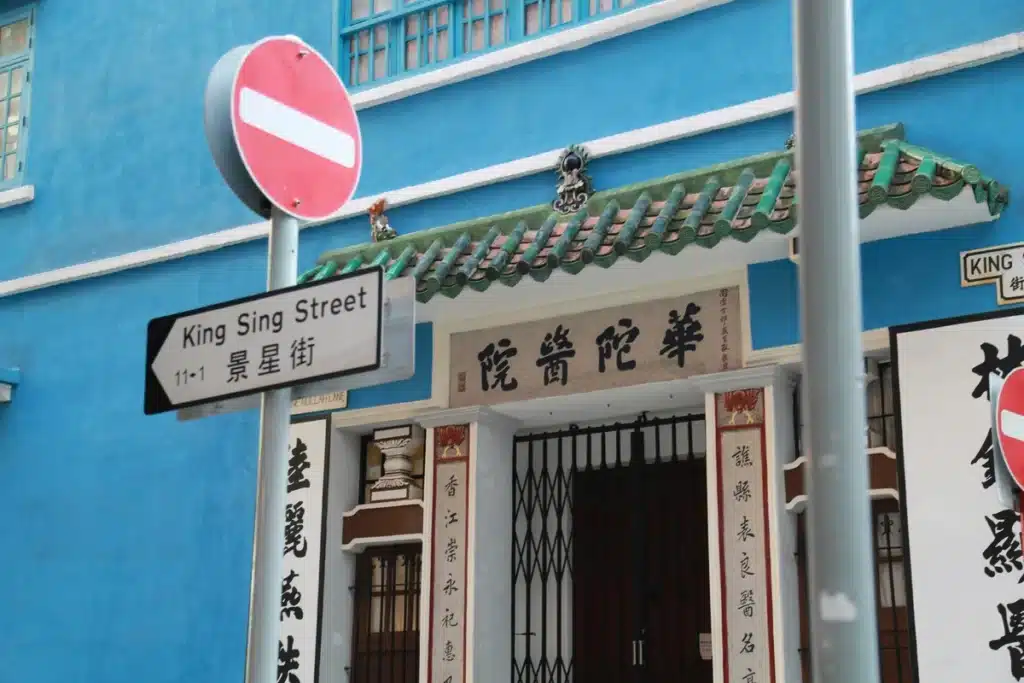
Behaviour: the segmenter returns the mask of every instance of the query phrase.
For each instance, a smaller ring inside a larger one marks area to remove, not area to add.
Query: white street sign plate
[[[144,408],[147,415],[234,398],[274,389],[377,370],[381,364],[383,269],[375,267],[316,283],[288,288],[151,320],[148,327],[146,379]]]
[[[995,283],[998,305],[1024,303],[1024,243],[1018,243],[961,252],[961,278],[963,287]]]

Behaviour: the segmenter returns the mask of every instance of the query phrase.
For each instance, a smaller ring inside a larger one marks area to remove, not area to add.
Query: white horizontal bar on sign
[[[352,136],[288,105],[250,88],[242,88],[239,100],[239,116],[243,122],[268,134],[305,150],[322,158],[350,169],[355,166],[355,141]]]
[[[260,222],[237,227],[173,243],[43,272],[0,282],[0,297],[4,297],[202,253],[263,238],[269,233],[269,222]],[[761,99],[618,134],[582,143],[594,158],[630,152],[638,149],[731,127],[787,113],[794,108],[794,94],[790,92]],[[558,149],[416,185],[381,192],[351,200],[339,213],[323,222],[330,222],[366,213],[378,197],[386,196],[390,206],[402,206],[548,171],[554,166],[562,150]],[[1024,32],[1017,32],[986,41],[856,75],[853,86],[858,94],[873,92],[1013,57],[1024,52]]]
[[[1000,411],[1000,430],[1005,436],[1015,440],[1024,442],[1024,416],[1005,409]]]

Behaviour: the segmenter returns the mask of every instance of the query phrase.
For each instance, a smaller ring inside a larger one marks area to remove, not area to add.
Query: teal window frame
[[[352,0],[338,0],[340,24],[337,60],[338,70],[350,92],[365,89],[476,57],[480,55],[654,3],[659,0],[604,0],[611,8],[601,11],[602,0],[451,0],[391,0],[391,9],[374,13],[374,0],[369,0],[369,16],[352,20]],[[474,46],[470,23],[482,21],[482,39]],[[527,34],[527,18],[532,9],[537,20],[537,29]],[[360,78],[360,57],[366,56],[367,78]],[[409,54],[416,54],[415,65],[408,65]],[[563,17],[564,7],[571,8],[571,17]],[[438,59],[442,44],[444,57]],[[559,22],[551,22],[554,14]]]
[[[31,4],[0,14],[0,27],[15,23],[27,19],[29,23],[25,50],[17,54],[0,57],[0,76],[7,85],[0,94],[0,171],[0,190],[16,187],[24,183],[30,112],[32,73],[34,62],[36,15],[36,4]],[[10,75],[18,68],[24,68],[24,74],[20,93],[14,95],[19,101],[19,119],[10,123],[8,110],[14,80]],[[18,126],[16,149],[13,154],[16,160],[16,167],[11,177],[5,179],[3,171],[6,167],[8,155],[7,151],[9,130],[14,126]]]

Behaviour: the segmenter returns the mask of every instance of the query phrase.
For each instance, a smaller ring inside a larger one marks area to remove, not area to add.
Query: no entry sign
[[[206,93],[206,133],[217,166],[239,198],[260,215],[268,218],[271,205],[297,218],[308,221],[324,220],[336,212],[351,198],[357,186],[362,166],[362,143],[357,115],[339,76],[322,56],[295,36],[270,37],[227,53],[212,70]]]
[[[997,436],[1002,454],[1010,474],[1020,489],[1024,489],[1024,441],[1024,376],[1023,367],[1012,371],[1006,378],[998,397],[996,406]]]

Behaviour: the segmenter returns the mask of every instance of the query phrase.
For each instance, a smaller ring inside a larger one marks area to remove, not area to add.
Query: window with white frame
[[[28,116],[28,104],[34,37],[34,8],[28,7],[17,11],[0,15],[0,187],[10,187],[21,182],[27,138]]]
[[[348,87],[372,85],[539,36],[654,1],[647,0],[343,0],[339,69]]]

